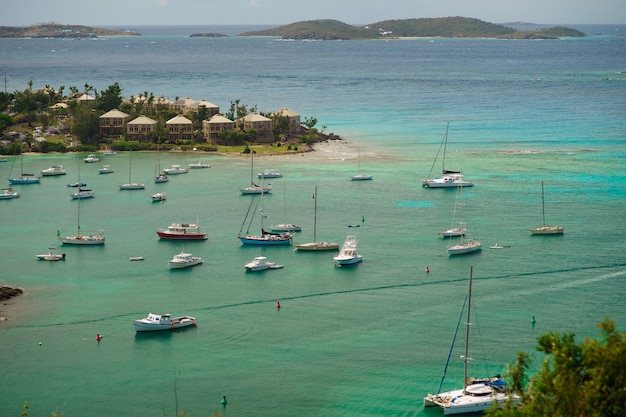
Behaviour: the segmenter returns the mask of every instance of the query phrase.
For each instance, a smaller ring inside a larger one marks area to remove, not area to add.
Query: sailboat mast
[[[316,222],[317,214],[316,216],[317,206],[317,187],[316,185],[315,190],[313,195],[314,201],[314,237],[313,242],[317,242],[316,237]]]
[[[81,196],[80,194],[81,190],[81,186],[80,167],[80,163],[79,161],[78,168],[78,192],[77,213],[77,237],[80,238],[80,214]]]
[[[468,296],[468,304],[467,317],[466,330],[465,341],[464,364],[464,370],[463,393],[467,394],[466,390],[467,384],[467,373],[468,363],[470,359],[468,355],[469,349],[469,341],[470,325],[471,309],[472,291],[473,266],[470,267],[470,274]]]
[[[449,121],[446,126],[446,130],[444,140],[444,145],[442,163],[442,175],[445,175],[445,162],[447,143],[448,133],[449,125]]]
[[[542,181],[542,216],[543,224],[544,228],[546,226],[545,217],[545,207],[544,188],[544,181]]]

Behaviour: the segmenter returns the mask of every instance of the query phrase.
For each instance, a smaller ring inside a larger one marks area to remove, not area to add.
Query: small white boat
[[[202,257],[194,256],[189,253],[181,252],[173,257],[168,263],[170,269],[177,269],[189,267],[200,264],[204,261]]]
[[[65,260],[65,254],[57,254],[53,252],[58,248],[51,247],[50,246],[48,254],[44,254],[36,255],[36,258],[40,260],[49,261],[56,261]]]
[[[167,174],[163,173],[156,175],[154,179],[155,183],[164,183],[169,181]]]
[[[271,226],[271,230],[274,232],[300,232],[301,230],[301,226],[296,224],[293,224],[281,223],[279,224],[275,224]]]
[[[445,164],[448,134],[449,125],[447,123],[446,132],[439,149],[443,148],[442,171],[442,176],[438,178],[431,178],[432,168],[428,178],[422,181],[422,186],[426,188],[448,188],[471,187],[475,185],[472,182],[465,180],[461,171],[455,171],[446,169]],[[433,164],[434,168],[439,152],[438,151]]]
[[[161,239],[184,240],[207,240],[207,234],[203,232],[200,232],[198,223],[195,224],[191,223],[173,223],[165,229],[158,229],[156,233]]]
[[[258,174],[258,178],[281,178],[284,176],[278,172],[265,170],[267,171],[259,172]]]
[[[134,262],[139,261],[143,261],[144,259],[144,257],[140,256],[136,256],[134,257],[130,257],[130,261]]]
[[[458,255],[471,253],[476,252],[481,250],[481,243],[475,240],[470,239],[466,240],[462,240],[459,244],[451,246],[447,249],[449,255]]]
[[[84,162],[87,163],[92,163],[99,162],[100,160],[100,159],[97,155],[93,154],[91,154],[84,158]]]
[[[443,238],[459,237],[464,236],[467,230],[465,226],[462,222],[458,222],[458,227],[453,227],[449,229],[439,232],[439,236]]]
[[[82,199],[91,198],[95,197],[95,193],[90,189],[80,189],[79,187],[79,191],[76,192],[71,194],[71,198],[74,199]]]
[[[562,235],[564,232],[564,226],[559,226],[547,225],[545,219],[545,206],[544,187],[544,183],[542,180],[542,212],[543,226],[535,228],[530,229],[531,234],[536,235]]]
[[[368,174],[366,174],[360,173],[362,174],[358,174],[351,177],[351,180],[354,181],[372,180],[373,178],[373,176]]]
[[[279,265],[273,262],[269,262],[266,257],[258,256],[248,263],[245,266],[246,271],[250,271],[252,272],[265,270],[270,269],[278,269],[283,268],[283,265]]]
[[[337,266],[348,265],[355,264],[362,261],[362,255],[358,254],[357,249],[357,242],[356,235],[350,234],[346,238],[346,239],[338,255],[333,258]]]
[[[129,183],[126,183],[119,186],[119,189],[122,190],[141,190],[145,189],[145,185],[142,183],[138,183],[133,182]]]
[[[171,168],[164,169],[163,172],[169,175],[183,174],[188,173],[188,169],[184,168],[183,168],[179,165],[172,165]]]
[[[67,186],[72,188],[83,187],[87,185],[86,183],[76,182],[72,183],[67,184]]]
[[[165,192],[160,192],[153,194],[151,197],[153,202],[160,202],[166,200],[167,195],[166,194]]]
[[[199,169],[210,168],[211,166],[210,164],[204,161],[200,161],[196,163],[191,163],[189,164],[189,168],[194,169]]]
[[[66,171],[63,167],[62,165],[54,165],[42,171],[41,170],[41,175],[44,176],[53,176],[66,175]]]
[[[98,170],[99,174],[106,174],[113,173],[114,171],[111,167],[110,165],[104,165],[103,167]]]
[[[134,320],[133,325],[136,332],[152,331],[171,330],[191,326],[195,326],[197,322],[195,317],[189,316],[171,317],[171,314],[158,315],[156,314],[150,313],[147,317],[142,319]]]
[[[2,188],[0,194],[0,199],[13,199],[21,197],[19,196],[21,195],[17,192],[15,190],[14,192],[12,187],[7,187],[9,188]]]

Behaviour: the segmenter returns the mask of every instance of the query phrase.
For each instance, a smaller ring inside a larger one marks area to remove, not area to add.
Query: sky
[[[622,0],[316,0],[309,1],[301,0],[0,0],[0,26],[26,26],[39,23],[77,24],[91,26],[125,26],[158,25],[281,25],[307,20],[332,19],[356,26],[392,19],[427,18],[454,16],[474,18],[493,23],[525,22],[550,25],[565,24],[626,24],[626,1]]]

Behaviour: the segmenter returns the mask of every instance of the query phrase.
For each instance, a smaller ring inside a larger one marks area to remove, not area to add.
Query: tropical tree
[[[118,109],[122,101],[122,89],[117,81],[111,85],[105,90],[100,92],[100,94],[97,100],[96,108],[103,112],[107,112],[113,109]]]
[[[526,377],[531,363],[528,354],[518,353],[518,360],[509,370],[513,390],[521,397],[522,403],[519,407],[509,404],[503,409],[492,409],[487,412],[487,417],[521,417],[548,416],[567,417],[571,416],[600,417],[614,417],[623,416],[626,409],[626,332],[618,332],[613,321],[606,319],[597,325],[601,331],[600,339],[587,338],[581,343],[577,345],[573,333],[560,334],[550,332],[538,338],[537,350],[546,354],[539,371],[531,377]]]

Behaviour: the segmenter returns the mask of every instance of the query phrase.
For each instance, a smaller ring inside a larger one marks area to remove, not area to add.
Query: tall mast
[[[544,181],[542,181],[542,216],[543,224],[544,228],[546,226],[545,217],[545,209],[544,190]]]
[[[316,237],[316,219],[317,201],[317,187],[316,185],[313,197],[314,199],[314,237],[313,242],[317,242]]]
[[[467,384],[467,374],[468,362],[472,359],[468,356],[469,346],[469,337],[471,322],[470,324],[471,310],[472,290],[473,266],[471,266],[470,269],[469,290],[468,293],[468,302],[467,321],[466,325],[465,346],[465,350],[463,358],[464,360],[464,370],[463,393],[467,394],[466,390]]]

